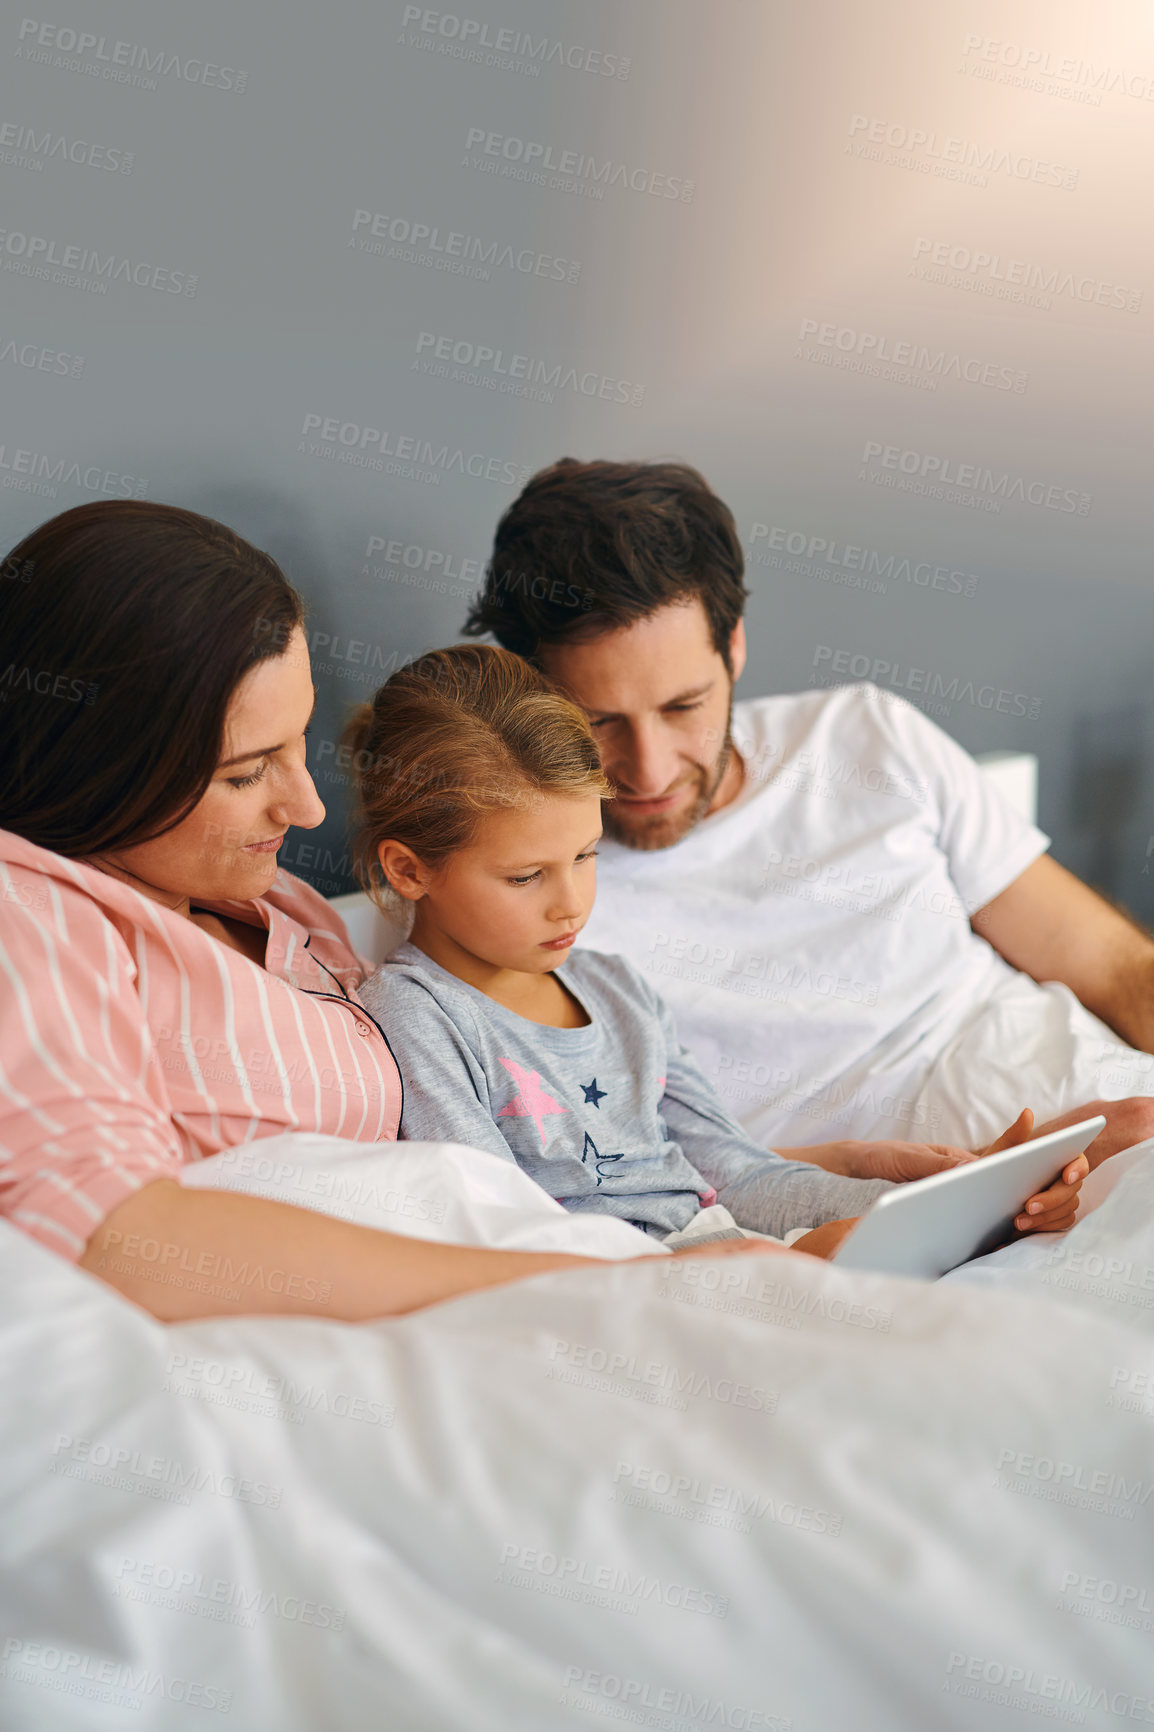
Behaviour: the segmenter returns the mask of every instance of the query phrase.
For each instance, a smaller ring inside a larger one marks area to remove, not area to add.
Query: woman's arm
[[[411,1311],[468,1292],[551,1270],[599,1264],[597,1259],[558,1253],[530,1253],[437,1244],[349,1223],[286,1203],[229,1192],[185,1188],[171,1179],[149,1183],[117,1206],[93,1234],[79,1263],[164,1322],[209,1316],[258,1313],[312,1315],[353,1322]]]
[[[79,1263],[163,1322],[178,1322],[200,1317],[245,1314],[310,1315],[351,1322],[404,1313],[470,1292],[562,1268],[605,1266],[602,1259],[558,1253],[535,1253],[437,1244],[352,1224],[288,1204],[229,1192],[185,1188],[172,1180],[158,1180],[143,1187],[115,1208],[90,1239]],[[778,1247],[746,1241],[683,1247],[672,1255],[682,1257],[767,1253]]]

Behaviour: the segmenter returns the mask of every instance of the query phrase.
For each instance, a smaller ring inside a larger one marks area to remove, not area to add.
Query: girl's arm
[[[890,1186],[885,1180],[865,1180],[829,1173],[803,1160],[789,1160],[754,1143],[729,1113],[691,1054],[680,1045],[668,1007],[658,998],[656,1004],[665,1043],[666,1079],[661,1111],[669,1134],[740,1225],[779,1237],[798,1226],[816,1227],[857,1217]],[[828,1255],[802,1240],[794,1247]]]
[[[173,1322],[208,1316],[257,1313],[312,1315],[353,1322],[411,1311],[468,1292],[556,1269],[597,1265],[600,1260],[558,1253],[530,1253],[437,1244],[356,1225],[286,1203],[236,1193],[185,1188],[173,1180],[158,1180],[143,1187],[117,1206],[93,1234],[79,1263],[162,1321]]]
[[[922,1144],[891,1140],[861,1141],[851,1139],[780,1151],[783,1155],[820,1166],[824,1170],[860,1178],[883,1177],[896,1182],[913,1181],[1006,1149],[1095,1113],[1107,1103],[1094,1102],[1036,1129],[1032,1109],[1024,1109],[1011,1126],[989,1145],[973,1153],[950,1145]],[[1081,1183],[1090,1170],[1089,1151],[1068,1164],[1056,1182],[1026,1200],[1014,1223],[1020,1231],[1062,1231],[1072,1226],[1077,1209]],[[1108,1136],[1108,1129],[1090,1147],[1094,1148]]]

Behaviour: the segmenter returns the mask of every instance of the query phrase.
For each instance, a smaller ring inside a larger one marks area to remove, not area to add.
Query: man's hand
[[[1093,1100],[1032,1129],[1033,1115],[1027,1111],[1001,1138],[979,1153],[988,1154],[1030,1138],[1045,1135],[1101,1114],[1107,1120],[1105,1128],[1088,1146],[1085,1152],[1065,1168],[1060,1182],[1029,1199],[1014,1224],[1022,1231],[1061,1231],[1073,1225],[1078,1203],[1078,1193],[1083,1179],[1105,1159],[1154,1135],[1154,1098],[1138,1096],[1115,1101]],[[1025,1119],[1030,1123],[1024,1134],[1014,1134]]]
[[[889,1140],[869,1141],[845,1139],[834,1142],[792,1149],[775,1147],[775,1152],[788,1159],[807,1160],[827,1171],[858,1179],[883,1179],[898,1183],[924,1178],[977,1158],[973,1153],[960,1147]]]
[[[1088,1145],[1085,1154],[1091,1172],[1107,1158],[1154,1136],[1154,1097],[1135,1096],[1116,1100],[1093,1100],[1044,1123],[1032,1134],[1039,1136],[1100,1115],[1106,1118],[1106,1128]]]

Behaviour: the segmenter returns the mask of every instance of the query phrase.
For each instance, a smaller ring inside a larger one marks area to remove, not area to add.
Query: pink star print
[[[542,1088],[540,1073],[533,1071],[527,1071],[513,1060],[501,1057],[499,1061],[519,1085],[516,1099],[500,1109],[497,1116],[531,1117],[536,1124],[540,1134],[543,1148],[546,1140],[543,1120],[546,1115],[564,1114],[568,1110],[561,1105]]]

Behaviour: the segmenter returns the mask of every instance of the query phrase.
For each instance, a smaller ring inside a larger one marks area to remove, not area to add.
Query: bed
[[[1106,1164],[1088,1183],[1090,1209],[1067,1237],[1027,1242],[935,1285],[850,1273],[797,1255],[710,1262],[674,1260],[621,1223],[568,1216],[509,1164],[443,1144],[366,1147],[292,1135],[201,1163],[187,1181],[273,1194],[420,1237],[539,1247],[575,1243],[608,1259],[604,1270],[557,1273],[370,1326],[256,1317],[165,1327],[15,1230],[0,1226],[3,1508],[0,1532],[0,1723],[8,1730],[205,1727],[222,1717],[250,1732],[544,1732],[614,1725],[803,1732],[1001,1732],[1039,1718],[1104,1728],[1154,1719],[1154,1142]]]

